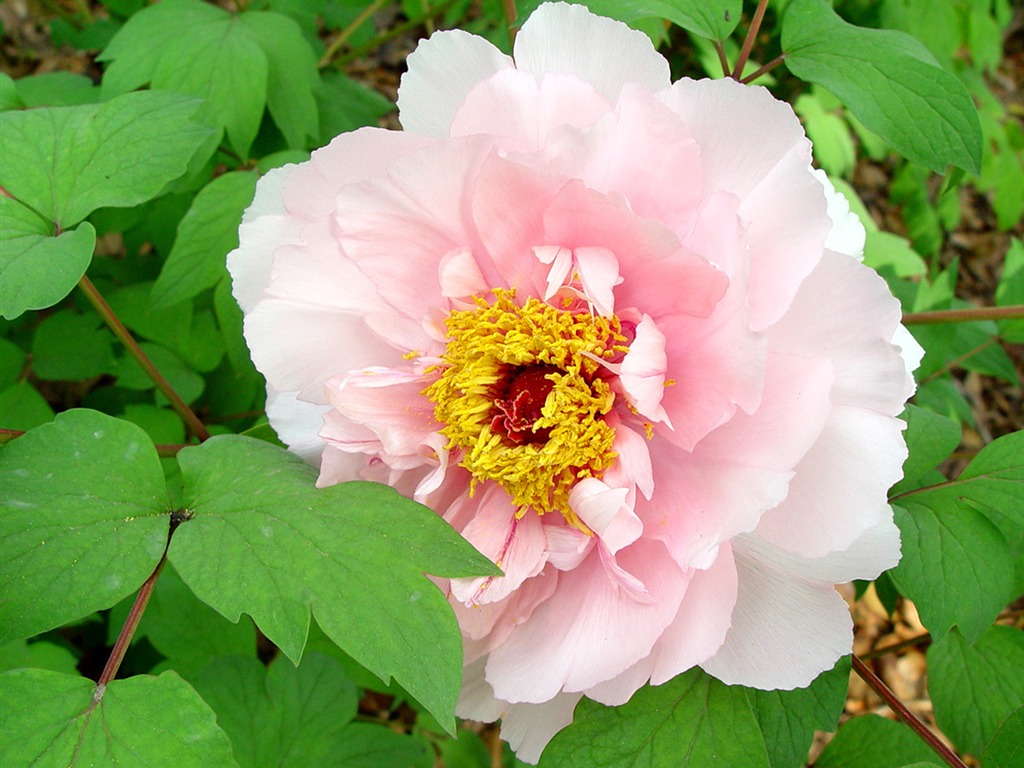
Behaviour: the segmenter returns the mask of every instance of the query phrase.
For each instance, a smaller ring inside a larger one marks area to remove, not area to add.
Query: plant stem
[[[862,660],[868,661],[878,658],[910,648],[914,648],[931,643],[932,639],[930,633],[926,632],[918,636],[882,647],[876,648],[862,655]]]
[[[150,598],[157,579],[166,561],[167,545],[165,550],[152,574],[146,580],[142,586],[120,632],[109,657],[97,683],[97,687],[106,686],[116,675]],[[170,540],[170,534],[168,540],[168,547]]]
[[[909,727],[951,768],[967,768],[964,762],[948,747],[919,719],[904,704],[868,666],[855,655],[852,655],[853,670],[878,694],[905,724]]]
[[[714,46],[717,53],[724,77],[730,77],[730,69],[724,47],[721,41],[715,41]]]
[[[390,40],[405,34],[410,30],[422,24],[424,19],[413,19],[392,28],[385,33],[378,36],[370,43],[359,48],[351,50],[345,55],[339,59],[337,63],[340,68],[350,61],[368,53]],[[444,13],[457,0],[446,0],[432,9],[431,16],[436,17]]]
[[[357,29],[371,16],[379,10],[384,4],[386,0],[375,0],[366,8],[344,29],[339,34],[330,44],[318,63],[318,69],[325,69],[340,49]]]
[[[759,0],[758,6],[750,26],[731,76],[734,80],[740,80],[744,67],[748,60],[749,56],[763,20],[768,3],[768,0]]]
[[[1010,305],[995,307],[973,307],[960,309],[940,310],[904,314],[902,321],[904,325],[921,324],[929,324],[986,320],[1016,319],[1024,318],[1024,305]]]
[[[130,333],[96,289],[87,276],[83,275],[78,285],[90,302],[128,351],[154,383],[157,388],[168,400],[173,408],[181,417],[192,434],[202,442],[210,437],[209,432],[196,415],[171,386],[139,346]]]
[[[518,15],[515,0],[502,0],[503,9],[507,33],[509,38],[510,46],[514,46],[516,33],[515,23]]]
[[[749,75],[739,80],[743,84],[748,84],[755,81],[760,77],[780,65],[785,60],[785,54],[781,54],[766,64],[762,66]]]

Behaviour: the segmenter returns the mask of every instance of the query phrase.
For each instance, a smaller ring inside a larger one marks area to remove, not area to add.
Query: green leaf
[[[997,306],[1024,305],[1024,242],[1016,238],[1012,238],[1003,263],[1002,274],[996,290],[996,302]],[[1012,343],[1024,343],[1024,318],[999,321],[999,333],[1005,341]]]
[[[450,577],[494,573],[498,571],[435,514],[384,486],[355,482],[317,490],[314,486],[316,472],[301,460],[269,444],[237,436],[221,436],[178,454],[185,484],[184,498],[196,517],[176,533],[168,557],[199,598],[233,621],[243,612],[250,614],[262,631],[294,661],[300,660],[307,635],[311,606],[326,634],[361,664],[385,680],[393,676],[442,722],[451,722],[461,674],[461,638],[447,601],[422,573]]]
[[[0,448],[3,458],[0,481],[5,493],[0,513],[0,543],[5,554],[0,564],[0,642],[29,637],[112,605],[134,592],[153,571],[165,547],[169,521],[167,496],[162,469],[151,441],[138,427],[97,412],[73,409]]]
[[[4,389],[18,381],[21,377],[25,367],[26,355],[17,345],[5,338],[0,338],[0,389]]]
[[[192,94],[206,100],[205,110],[215,124],[224,126],[231,144],[239,155],[246,158],[258,130],[266,102],[269,66],[267,57],[246,26],[228,12],[216,6],[191,0],[165,0],[134,14],[97,59],[111,63],[104,74],[103,93],[124,93],[149,83],[154,90]]]
[[[935,754],[916,734],[903,724],[872,714],[866,714],[851,719],[842,726],[815,762],[816,768],[890,768],[921,763],[932,765],[935,760]]]
[[[41,379],[56,380],[73,380],[88,379],[112,371],[114,365],[113,348],[114,336],[104,325],[101,318],[95,313],[81,314],[70,309],[65,309],[48,316],[38,326],[34,337],[32,367],[35,374]]]
[[[48,641],[38,641],[29,643],[24,640],[17,640],[0,647],[0,672],[21,668],[33,667],[46,669],[71,675],[77,675],[77,658],[67,648]]]
[[[54,417],[54,411],[46,401],[28,381],[19,381],[0,392],[0,424],[3,428],[26,431],[51,421]]]
[[[385,726],[358,722],[347,725],[340,735],[331,753],[322,764],[323,768],[405,768],[422,763],[427,754],[424,744],[412,737],[396,733]],[[446,759],[445,768],[458,768]],[[444,745],[451,742],[446,740],[439,743],[444,754]]]
[[[173,353],[160,345],[144,342],[138,345],[161,374],[182,399],[187,403],[192,403],[202,394],[204,387],[204,380]],[[147,390],[154,389],[155,385],[133,357],[126,354],[118,362],[115,372],[118,385],[130,389]],[[158,402],[166,402],[162,395],[158,395]]]
[[[1024,730],[1024,707],[1019,707],[1008,717],[1004,720],[981,755],[982,764],[987,768],[1019,768],[1024,762],[1024,739],[1020,738]]]
[[[319,115],[315,94],[319,84],[317,58],[296,22],[287,16],[272,12],[247,12],[238,17],[241,24],[245,25],[266,56],[268,61],[267,106],[273,119],[283,134],[290,148],[305,149],[318,139]]]
[[[111,681],[104,689],[95,689],[92,680],[39,669],[20,669],[0,675],[0,708],[5,713],[0,723],[0,765],[64,766],[118,766],[122,768],[149,768],[160,765],[181,768],[236,767],[226,735],[217,726],[212,711],[188,684],[171,671],[157,677],[143,676]]]
[[[935,635],[943,634],[956,624],[972,641],[981,635],[1010,599],[1013,585],[1013,562],[1007,542],[997,527],[985,516],[971,507],[945,495],[904,497],[894,509],[895,520],[901,532],[903,556],[899,565],[888,573],[901,592],[915,602],[923,624]]]
[[[29,310],[46,308],[59,302],[71,292],[89,266],[95,243],[95,230],[88,222],[54,237],[54,228],[24,204],[0,194],[0,280],[3,284],[3,290],[0,294],[0,314],[10,320]]]
[[[337,663],[323,656],[310,653],[297,669],[281,656],[268,669],[254,657],[228,657],[216,659],[193,679],[194,686],[216,713],[219,722],[230,738],[239,764],[245,766],[321,766],[339,734],[357,712],[357,693],[355,687],[345,676]]]
[[[586,766],[590,768],[678,768],[717,765],[741,765],[747,768],[769,768],[771,764],[763,736],[745,688],[722,684],[699,669],[693,669],[660,686],[646,686],[637,691],[625,706],[608,707],[584,698],[578,705],[572,725],[557,734],[542,754],[540,768],[553,768]]]
[[[808,136],[813,144],[813,156],[819,166],[830,176],[847,177],[852,171],[856,161],[856,151],[849,128],[840,116],[833,111],[826,109],[816,94],[804,94],[799,96],[793,106],[796,113],[800,116]]]
[[[769,691],[746,689],[769,753],[770,765],[774,768],[791,768],[802,764],[805,760],[812,742],[815,730],[830,732],[835,731],[845,703],[850,673],[850,661],[848,657],[840,660],[833,669],[818,676],[808,687],[784,691]]]
[[[446,768],[490,768],[492,761],[489,749],[481,737],[472,731],[460,730],[455,739],[447,739],[437,743]]]
[[[99,90],[88,76],[67,72],[55,71],[21,78],[16,82],[17,93],[25,107],[31,108],[45,106],[70,106],[98,102]]]
[[[238,228],[244,211],[252,201],[255,191],[256,173],[239,171],[221,175],[205,186],[196,196],[188,211],[179,224],[175,243],[152,289],[154,304],[157,308],[166,308],[193,297],[207,288],[214,286],[226,272],[225,262],[227,254],[238,245]]]
[[[377,125],[377,120],[395,109],[395,104],[376,91],[346,76],[340,72],[326,72],[316,94],[319,107],[320,121],[320,136],[326,140],[345,132],[352,131],[360,127]]]
[[[737,26],[741,18],[742,0],[569,0],[575,4],[585,5],[594,13],[629,23],[642,19],[653,17],[666,19],[693,33],[711,40],[725,40]],[[518,20],[521,22],[545,0],[529,0],[519,4]]]
[[[868,266],[877,270],[889,267],[897,277],[915,277],[927,274],[927,265],[917,252],[913,250],[906,239],[892,233],[880,231],[869,231],[866,236],[864,262]]]
[[[782,46],[787,67],[799,78],[821,85],[833,93],[870,129],[892,144],[905,157],[941,173],[949,163],[976,174],[980,170],[982,154],[981,130],[976,110],[964,85],[955,76],[939,68],[930,53],[914,37],[892,30],[870,30],[847,24],[832,9],[826,0],[791,0],[782,22]]]
[[[962,750],[979,756],[1009,717],[1024,704],[1024,633],[1013,627],[993,626],[972,645],[956,630],[934,643],[928,650],[928,687],[938,727]]]
[[[962,438],[960,426],[952,420],[930,410],[909,404],[902,416],[908,424],[904,436],[908,449],[908,455],[903,467],[904,478],[892,490],[889,496],[893,497],[921,486],[920,480],[930,473],[958,447]],[[942,482],[946,479],[940,475],[932,482]]]
[[[200,106],[198,100],[177,94],[142,92],[127,94],[101,104],[7,112],[0,115],[0,153],[5,158],[0,170],[0,184],[8,193],[66,231],[93,211],[104,206],[129,207],[146,201],[186,170],[189,161],[211,130],[191,119]]]
[[[244,617],[238,623],[232,623],[195,597],[169,563],[162,571],[138,628],[137,637],[146,636],[156,649],[173,663],[175,670],[188,677],[187,671],[198,671],[215,658],[225,656],[248,656],[255,659],[256,649],[256,633],[251,621]]]

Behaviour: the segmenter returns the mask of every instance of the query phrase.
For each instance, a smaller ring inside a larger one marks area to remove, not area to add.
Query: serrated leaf
[[[67,296],[85,273],[90,263],[95,245],[95,230],[87,221],[74,229],[54,236],[54,228],[26,206],[0,193],[0,281],[4,285],[0,295],[0,315],[10,320],[19,316],[28,310],[41,309],[54,305]]]
[[[953,499],[936,495],[928,498],[907,497],[894,507],[895,520],[901,532],[903,556],[899,565],[888,573],[902,594],[914,601],[923,623],[933,634],[940,635],[957,625],[972,640],[981,635],[1010,599],[1013,582],[1013,562],[1007,542],[997,527],[980,512]]]
[[[267,106],[273,119],[291,148],[304,149],[319,137],[318,130],[319,116],[315,93],[319,85],[317,58],[297,23],[287,16],[272,12],[246,12],[239,17],[239,22],[246,26],[266,56],[268,61]]]
[[[808,687],[790,690],[766,691],[754,689],[746,689],[766,745],[772,768],[792,768],[804,762],[816,731],[832,732],[836,729],[846,698],[850,672],[850,659],[846,657],[838,662],[833,669],[818,676]]]
[[[1024,633],[1014,627],[992,626],[972,645],[956,630],[934,643],[927,652],[928,672],[928,687],[938,727],[962,750],[979,756],[1008,718],[1024,704]]]
[[[660,686],[646,686],[637,691],[626,705],[610,708],[584,698],[577,707],[572,725],[557,734],[542,754],[540,768],[627,768],[643,766],[647,768],[697,768],[710,765],[742,765],[746,768],[768,768],[771,764],[762,733],[744,688],[724,685],[699,669],[693,669]]]
[[[384,486],[355,482],[317,490],[314,486],[316,472],[301,460],[269,444],[238,436],[221,436],[178,454],[185,484],[184,498],[196,517],[176,533],[168,557],[199,598],[233,621],[244,611],[294,661],[300,660],[307,635],[311,606],[326,634],[364,666],[384,679],[393,676],[442,722],[451,722],[461,671],[461,641],[453,615],[440,591],[424,579],[423,572],[450,577],[492,573],[497,570],[435,514]]]
[[[1,448],[0,483],[4,490],[0,519],[0,541],[5,555],[0,563],[0,643],[29,637],[112,605],[134,592],[153,571],[165,547],[169,522],[167,493],[162,470],[152,442],[137,426],[94,411],[74,410],[59,414],[55,421],[33,430]]]
[[[174,245],[152,289],[155,308],[167,308],[195,296],[207,288],[214,286],[226,272],[225,262],[227,254],[238,245],[238,229],[242,214],[252,201],[255,191],[256,173],[238,171],[224,174],[216,178],[199,191],[189,209],[179,224]]]
[[[191,679],[195,688],[216,713],[218,722],[231,739],[236,759],[242,768],[275,768],[279,766],[325,766],[357,708],[357,690],[335,661],[317,654],[309,654],[298,668],[281,656],[267,668],[255,658],[227,657],[216,659]]]
[[[910,35],[892,30],[874,30],[856,27],[843,21],[825,0],[792,0],[782,20],[782,44],[786,65],[799,78],[823,86],[835,95],[871,130],[880,135],[906,157],[940,173],[950,164],[978,174],[982,156],[982,135],[976,110],[964,85],[955,76],[941,69],[924,46]]]
[[[815,762],[816,768],[889,768],[921,763],[932,765],[935,755],[925,743],[904,724],[872,714],[866,714],[847,721],[838,731]]]
[[[94,684],[86,678],[37,669],[20,669],[0,675],[0,708],[5,713],[0,723],[0,763],[6,766],[24,765],[81,768],[111,764],[124,768],[150,768],[157,765],[198,768],[238,766],[233,759],[227,737],[217,726],[212,711],[186,682],[171,671],[157,677],[143,676],[113,681],[100,693],[95,692]]]
[[[99,61],[110,62],[103,79],[103,93],[124,93],[149,83],[154,90],[193,94],[206,100],[206,110],[216,124],[224,126],[232,146],[239,155],[246,158],[258,130],[267,95],[269,65],[267,57],[248,29],[228,12],[216,6],[191,0],[165,0],[135,13],[99,56]]]
[[[186,171],[188,162],[210,132],[209,128],[191,120],[201,105],[198,100],[180,94],[143,92],[126,94],[101,104],[7,112],[0,115],[0,153],[5,158],[0,170],[0,184],[12,196],[32,208],[65,231],[95,210],[104,206],[127,207],[144,202]]]

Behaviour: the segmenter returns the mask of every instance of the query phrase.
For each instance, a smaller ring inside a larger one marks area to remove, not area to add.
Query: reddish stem
[[[717,53],[724,77],[730,77],[730,69],[723,43],[720,41],[715,41],[714,46]]]
[[[769,0],[759,0],[758,6],[748,31],[738,58],[732,73],[731,77],[736,80],[740,80],[744,67],[747,62],[764,17]]]
[[[785,54],[780,54],[779,56],[759,68],[749,75],[739,80],[743,84],[748,84],[755,81],[763,75],[779,66],[785,60]]]
[[[80,288],[100,315],[157,388],[168,400],[173,408],[182,418],[190,432],[201,441],[207,440],[210,436],[206,428],[191,409],[171,386],[144,352],[89,279],[84,274],[79,283]]]
[[[518,12],[516,7],[515,0],[502,0],[502,4],[507,32],[509,37],[510,45],[514,46],[516,34],[515,22],[518,16]]]
[[[999,320],[1024,318],[1024,305],[1011,305],[996,307],[974,307],[958,309],[929,311],[916,313],[907,313],[903,315],[902,321],[904,325],[921,324],[930,324],[987,320]]]
[[[905,724],[909,727],[951,768],[967,768],[964,762],[948,747],[918,718],[905,705],[871,669],[854,654],[852,658],[854,671],[877,693]]]
[[[153,572],[142,586],[130,611],[97,683],[97,687],[105,687],[116,675],[150,598],[157,579],[166,561],[166,546],[165,551]]]

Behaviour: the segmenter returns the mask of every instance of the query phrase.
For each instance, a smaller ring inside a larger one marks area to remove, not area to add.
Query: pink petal
[[[635,330],[635,336],[621,364],[619,372],[619,380],[630,402],[636,409],[638,413],[654,422],[664,422],[671,429],[672,424],[661,402],[665,392],[667,357],[665,350],[666,338],[650,316],[645,314]]]
[[[591,14],[585,7],[556,3],[541,5],[524,24],[516,37],[514,55],[517,68],[531,73],[538,77],[553,73],[571,74],[589,83],[610,101],[615,101],[626,83],[635,83],[655,92],[669,86],[669,73],[667,61],[656,52],[648,37],[622,23]]]
[[[642,533],[643,525],[627,503],[628,489],[623,487],[613,488],[597,478],[584,478],[575,485],[570,493],[569,500],[570,507],[590,529],[599,537],[606,548],[613,554],[637,540]]]
[[[479,500],[474,518],[461,533],[475,547],[503,570],[504,576],[451,579],[452,597],[466,604],[480,604],[500,601],[514,591],[527,579],[537,575],[546,563],[544,527],[539,516],[529,512],[521,518],[516,519],[516,508],[504,490],[496,486],[489,487]]]
[[[722,646],[714,656],[701,664],[703,669],[726,684],[739,684],[762,689],[789,689],[806,686],[819,674],[831,668],[840,657],[849,653],[852,642],[852,622],[847,604],[832,586],[808,583],[776,570],[737,551],[735,557],[739,580],[739,594],[732,616],[732,625]]]
[[[567,526],[549,525],[546,529],[548,562],[556,568],[565,571],[572,570],[579,566],[596,542],[595,537],[589,536],[578,529]]]
[[[461,298],[484,293],[488,288],[478,264],[472,253],[471,249],[467,247],[461,247],[452,250],[441,258],[438,267],[438,276],[441,288],[441,295],[447,298]]]
[[[593,552],[577,569],[560,574],[558,590],[489,657],[486,675],[498,697],[511,702],[545,702],[561,691],[581,691],[617,675],[648,654],[657,638],[674,616],[685,587],[684,573],[676,568],[661,545],[641,540],[617,554],[620,565],[644,584],[654,600],[644,605],[627,596],[607,578],[600,556]]]
[[[468,95],[478,83],[513,65],[512,60],[482,38],[459,30],[436,32],[427,40],[421,40],[415,51],[407,59],[408,70],[402,77],[397,101],[401,123],[406,132],[439,138],[447,138],[453,119]]]
[[[617,257],[605,247],[583,246],[575,249],[573,253],[585,295],[599,315],[608,317],[614,313],[614,297],[613,288],[622,282],[619,272]]]
[[[715,561],[707,570],[694,571],[676,617],[661,636],[652,651],[654,662],[651,677],[652,684],[659,685],[705,661],[717,652],[724,640],[731,624],[732,610],[737,598],[738,578],[731,547],[724,543]]]
[[[589,84],[569,75],[549,74],[539,79],[526,72],[507,69],[480,83],[470,92],[454,117],[450,132],[452,136],[483,134],[494,138],[502,149],[508,152],[535,152],[544,148],[549,134],[554,130],[564,126],[584,127],[611,110],[612,105]]]

